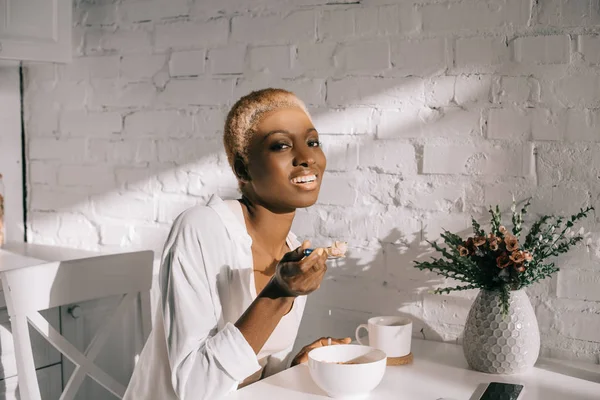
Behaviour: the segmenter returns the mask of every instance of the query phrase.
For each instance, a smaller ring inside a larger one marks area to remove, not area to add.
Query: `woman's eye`
[[[278,151],[286,149],[291,147],[289,144],[285,143],[276,143],[271,146],[272,151],[273,150]]]
[[[322,143],[320,141],[316,140],[312,140],[308,142],[309,147],[321,147],[322,145]]]

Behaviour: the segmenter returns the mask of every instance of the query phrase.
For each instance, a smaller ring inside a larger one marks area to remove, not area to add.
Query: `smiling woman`
[[[304,256],[310,244],[307,240],[301,245],[290,231],[296,209],[311,206],[316,202],[326,165],[326,158],[320,146],[318,134],[303,103],[291,93],[280,89],[266,89],[246,95],[233,106],[225,122],[224,143],[230,164],[238,180],[242,197],[237,200],[225,201],[214,195],[206,206],[198,206],[184,212],[175,220],[164,249],[159,280],[162,307],[158,310],[153,329],[135,369],[124,399],[218,399],[237,388],[278,372],[287,367],[305,305],[306,295],[318,289],[326,271],[327,254],[321,247]],[[310,349],[331,344],[348,343],[350,338],[329,340],[322,338],[305,347],[293,360],[293,364],[305,361]]]
[[[325,156],[321,149],[318,134],[304,104],[290,92],[276,89],[267,89],[249,94],[243,98],[233,107],[228,116],[225,131],[224,140],[229,162],[237,176],[243,195],[249,198],[257,197],[277,206],[298,208],[310,206],[316,202],[322,176],[326,166]],[[313,176],[310,184],[300,181]]]
[[[255,197],[268,202],[277,207],[293,209],[310,206],[315,203],[317,199],[321,181],[326,164],[325,155],[321,149],[317,134],[308,115],[303,110],[296,108],[287,108],[266,113],[257,125],[257,132],[250,141],[249,148],[248,163],[236,162],[235,169],[242,184],[242,191],[246,197],[251,198]],[[288,131],[276,127],[289,125]],[[249,175],[250,181],[245,180]]]

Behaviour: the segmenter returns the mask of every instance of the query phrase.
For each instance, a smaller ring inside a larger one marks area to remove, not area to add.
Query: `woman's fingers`
[[[297,248],[296,249],[285,254],[283,258],[282,257],[281,262],[288,262],[299,261],[303,259],[304,257],[304,250],[310,247],[310,241],[306,240],[302,243],[302,245]]]
[[[325,270],[327,269],[327,265],[326,263],[328,255],[327,254],[325,250],[323,250],[323,254],[320,255],[320,259],[319,259],[317,267],[315,270]]]
[[[304,359],[305,354],[303,350],[302,350],[294,357],[291,363],[291,366],[294,366],[302,363],[305,362]]]
[[[303,353],[298,354],[294,360],[294,365],[300,364],[304,363],[308,361],[308,354],[307,352],[303,352]]]
[[[305,241],[302,245],[293,251],[286,254],[279,264],[276,271],[276,278],[280,286],[289,293],[295,296],[300,295],[304,295],[312,292],[318,288],[324,276],[327,269],[326,261],[327,259],[327,254],[323,248],[317,248],[309,256],[304,256],[303,250],[309,246],[311,242]]]
[[[293,364],[294,365],[306,362],[308,361],[308,353],[312,350],[317,348],[324,347],[329,345],[333,345],[350,344],[352,340],[350,337],[342,338],[337,338],[323,337],[306,346],[298,353],[294,359]]]
[[[348,344],[351,343],[352,338],[348,337],[335,339],[337,338],[332,338],[326,337],[328,338],[323,338],[319,339],[319,344],[321,345],[317,347],[320,347],[330,345]]]
[[[327,270],[327,268],[325,265],[323,268],[319,270],[314,274],[313,279],[316,284],[316,286],[314,290],[318,290],[320,287]]]
[[[308,256],[300,261],[299,265],[302,272],[307,272],[311,269],[315,270],[319,270],[323,268],[326,264],[325,262],[327,258],[326,251],[322,248],[317,248]]]
[[[296,355],[295,360],[298,363],[302,363],[308,361],[308,353],[315,348],[320,347],[321,347],[320,342],[323,339],[319,339],[319,340],[312,343],[303,347],[300,352]]]

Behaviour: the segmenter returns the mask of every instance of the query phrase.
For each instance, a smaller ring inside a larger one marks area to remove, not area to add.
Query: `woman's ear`
[[[246,163],[239,157],[235,157],[237,158],[234,161],[234,172],[238,180],[244,183],[246,183],[250,181],[250,177]]]

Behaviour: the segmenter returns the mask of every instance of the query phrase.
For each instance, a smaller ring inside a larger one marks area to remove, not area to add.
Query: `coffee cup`
[[[398,316],[377,316],[369,319],[367,324],[362,324],[358,326],[355,333],[357,342],[362,345],[368,345],[384,351],[388,357],[400,357],[408,355],[411,350],[412,326],[412,322],[409,318]],[[368,333],[369,344],[363,342],[364,338],[362,340],[359,336],[361,329],[366,329]]]

